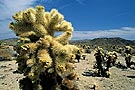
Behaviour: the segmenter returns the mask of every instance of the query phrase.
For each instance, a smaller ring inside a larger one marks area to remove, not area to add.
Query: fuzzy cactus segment
[[[60,13],[59,13],[57,9],[53,9],[49,12],[46,12],[44,7],[42,6],[37,6],[34,8],[29,8],[23,11],[20,11],[16,13],[12,16],[14,20],[14,21],[9,24],[9,28],[13,30],[15,34],[19,37],[19,39],[16,46],[16,50],[18,54],[17,60],[16,60],[18,64],[18,70],[21,74],[22,73],[27,77],[20,81],[21,82],[25,81],[24,82],[28,84],[20,84],[20,88],[23,90],[55,90],[59,88],[59,90],[63,90],[64,87],[65,89],[64,90],[78,90],[75,84],[75,79],[74,62],[76,55],[76,54],[80,54],[82,53],[81,49],[73,45],[69,45],[69,40],[71,39],[72,35],[73,28],[71,23],[65,20],[64,21],[64,16]],[[58,36],[53,35],[57,32],[65,32]],[[72,79],[70,78],[68,77],[72,77]],[[25,82],[28,81],[30,82]],[[33,86],[28,86],[31,85]]]

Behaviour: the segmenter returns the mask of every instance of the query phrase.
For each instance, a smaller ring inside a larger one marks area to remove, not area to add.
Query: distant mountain
[[[81,40],[71,41],[71,43],[76,44],[78,43],[83,44],[85,43],[87,45],[123,45],[121,46],[130,45],[135,45],[135,39],[134,41],[128,40],[122,38],[116,37],[112,38],[96,38],[91,40],[87,39],[85,40]]]
[[[108,44],[117,45],[135,45],[135,42],[131,41],[132,40],[128,40],[121,38],[118,37],[114,38],[98,38],[91,40],[91,43],[94,44],[105,45],[103,44],[110,45]]]
[[[88,45],[123,45],[121,46],[130,45],[134,45],[135,47],[135,40],[127,40],[119,37],[115,37],[113,38],[97,38],[90,40],[91,39],[79,40],[71,40],[70,43],[73,44],[79,44],[77,43]],[[5,43],[9,45],[16,45],[17,41],[17,38],[12,38],[8,39],[0,40],[0,43],[3,42],[1,43]]]
[[[135,43],[135,40],[132,41]]]
[[[0,40],[0,44],[2,43],[6,43],[5,44],[13,46],[16,45],[18,39],[16,38],[10,38],[8,39]]]

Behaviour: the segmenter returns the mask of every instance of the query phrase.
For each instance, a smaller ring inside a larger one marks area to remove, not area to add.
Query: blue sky
[[[102,37],[119,37],[131,40],[135,40],[135,0],[1,0],[0,3],[0,12],[1,10],[0,17],[0,39],[3,39],[15,37],[15,35],[8,27],[9,22],[13,21],[12,16],[15,12],[26,9],[26,8],[30,7],[34,7],[37,5],[41,5],[45,6],[46,11],[50,11],[53,7],[54,8],[58,9],[60,13],[62,13],[65,17],[66,20],[71,22],[74,28],[73,36],[72,39],[90,39]]]

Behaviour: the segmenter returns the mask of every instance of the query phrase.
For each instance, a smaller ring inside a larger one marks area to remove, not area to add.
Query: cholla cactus
[[[104,59],[103,49],[99,47],[96,48],[96,53],[94,54],[96,61],[96,63],[94,67],[96,67],[98,70],[98,76],[103,76],[103,71],[104,73],[103,68],[103,64],[102,66]]]
[[[57,11],[59,10],[53,9],[52,8],[51,12],[45,12],[45,10],[43,6],[36,6],[36,8],[29,8],[23,11],[17,12],[13,17],[15,21],[10,23],[9,27],[14,31],[19,38],[16,48],[17,53],[19,54],[17,60],[18,66],[18,70],[26,76],[27,77],[23,80],[25,81],[31,81],[29,82],[33,86],[29,86],[27,85],[31,85],[26,83],[26,84],[21,86],[23,90],[54,90],[59,87],[60,89],[65,88],[67,88],[63,90],[77,90],[77,88],[74,83],[76,74],[75,75],[74,69],[74,65],[73,65],[76,54],[81,54],[81,49],[73,45],[69,45],[69,41],[72,35],[73,28],[71,23],[64,20],[64,16]],[[56,31],[60,32],[60,31],[64,32],[63,34],[56,37],[54,35]],[[67,82],[68,86],[69,87],[65,87],[65,82]],[[68,84],[72,84],[70,85],[68,85]]]
[[[132,48],[131,46],[125,46],[125,53],[127,54],[131,54]]]
[[[132,47],[130,46],[125,46],[125,53],[124,54],[127,67],[130,68],[131,64],[131,59],[132,55],[131,50],[132,52]]]
[[[118,53],[122,54],[122,48],[120,48],[122,47],[118,48]]]
[[[131,59],[132,55],[130,54],[125,54],[125,57],[126,65],[129,69],[131,65]]]
[[[112,64],[114,66],[116,62],[118,54],[117,56],[117,52],[113,51],[112,52],[108,52],[106,55],[107,61],[107,68],[108,72],[111,65]]]
[[[110,60],[115,61],[116,61],[118,54],[117,56],[117,52],[114,51],[106,53],[106,56],[108,59],[109,55],[112,59]]]

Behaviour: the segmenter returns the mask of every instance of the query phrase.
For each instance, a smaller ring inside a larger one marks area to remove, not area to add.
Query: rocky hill
[[[3,44],[9,45],[12,46],[16,45],[18,39],[16,38],[10,38],[8,39],[0,40],[0,45]]]
[[[10,39],[0,40],[0,61],[6,60],[10,60],[14,59],[15,55],[16,55],[16,51],[15,53],[14,48],[15,44],[16,46],[17,40],[16,38],[12,38]]]
[[[131,45],[135,46],[135,40],[127,40],[119,37],[116,37],[112,38],[97,38],[90,40],[91,39],[79,40],[71,40],[70,43],[75,44],[79,44],[94,45],[119,45],[123,46],[127,45]],[[17,41],[17,38],[12,38],[8,39],[0,40],[0,43],[5,43],[9,45],[15,45]]]
[[[124,39],[122,38],[116,37],[114,38],[96,38],[91,40],[87,39],[85,40],[81,40],[71,41],[71,43],[75,44],[79,44],[92,45],[121,45],[119,46],[131,45],[135,46],[135,40],[133,41]]]

